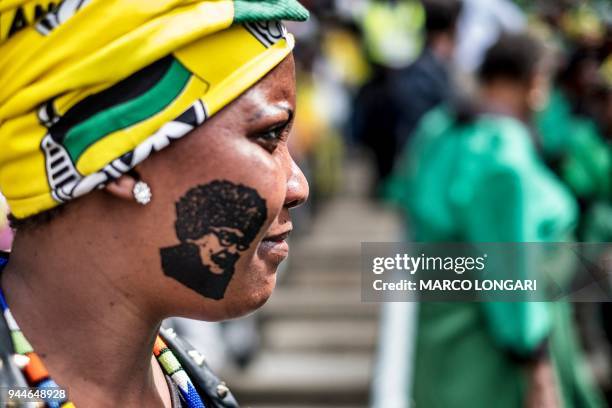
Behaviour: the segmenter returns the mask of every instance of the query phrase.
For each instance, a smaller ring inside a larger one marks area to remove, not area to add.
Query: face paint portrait
[[[190,189],[176,204],[176,236],[181,243],[176,246],[160,249],[163,273],[208,298],[218,300],[222,299],[234,273],[236,263],[243,252],[247,250],[259,232],[267,217],[266,202],[254,189],[227,181],[216,181]]]

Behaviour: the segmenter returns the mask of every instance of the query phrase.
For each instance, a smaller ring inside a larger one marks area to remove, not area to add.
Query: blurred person
[[[379,187],[392,170],[397,150],[397,141],[395,137],[396,125],[399,114],[399,107],[392,96],[392,87],[393,83],[390,78],[390,71],[384,67],[374,67],[372,76],[366,84],[360,88],[354,101],[350,124],[351,140],[364,147],[372,153],[375,169],[375,178],[370,188],[371,196],[377,196]]]
[[[362,19],[363,40],[365,49],[372,63],[391,68],[404,68],[415,60],[422,50],[423,40],[421,33],[425,17],[425,11],[418,0],[371,0],[367,4]]]
[[[570,240],[577,217],[576,203],[568,190],[545,165],[538,153],[536,137],[530,130],[533,113],[546,103],[549,72],[545,49],[531,37],[522,35],[504,35],[487,53],[479,71],[480,95],[477,101],[441,107],[427,114],[409,145],[393,180],[393,194],[407,215],[412,239],[418,242],[557,242]],[[432,407],[530,407],[602,407],[599,396],[592,385],[577,343],[570,306],[566,303],[522,302],[439,303],[427,302],[419,305],[414,374],[413,395],[416,406]],[[526,259],[526,275],[535,277],[541,264]]]
[[[374,189],[376,193],[393,168],[398,154],[420,119],[426,112],[449,98],[452,87],[447,67],[453,56],[456,26],[461,10],[461,0],[424,0],[423,4],[425,15],[424,27],[425,33],[424,49],[416,61],[405,69],[393,70],[385,66],[376,66],[374,76],[359,92],[355,101],[352,123],[353,138],[368,147],[374,154],[377,173]]]
[[[208,369],[204,357],[172,332],[160,328],[163,319],[172,315],[216,322],[244,315],[265,304],[275,285],[277,267],[289,254],[286,239],[291,231],[289,210],[307,199],[308,183],[288,152],[287,144],[295,109],[294,40],[279,20],[305,20],[309,13],[296,1],[223,2],[162,0],[153,2],[64,1],[36,20],[25,19],[39,2],[19,0],[0,4],[3,19],[14,16],[14,31],[0,33],[0,188],[8,202],[16,234],[11,255],[1,254],[0,383],[1,387],[64,387],[69,394],[43,404],[48,407],[237,407],[237,402],[227,387]]]
[[[567,35],[574,39],[573,50],[557,77],[550,102],[542,112],[538,113],[536,123],[541,136],[543,155],[548,164],[568,187],[576,198],[579,205],[579,214],[576,236],[579,241],[590,242],[612,242],[612,150],[609,129],[606,124],[605,113],[609,98],[609,86],[606,81],[605,69],[601,67],[601,51],[592,45],[594,41],[592,24],[574,23],[575,29]],[[602,329],[608,326],[608,306],[590,303],[580,303],[575,305],[576,320],[584,347],[588,354],[604,361],[600,356],[608,354],[610,346],[606,340]],[[588,247],[590,259],[602,259],[606,254],[601,246]],[[599,384],[609,385],[608,376],[600,369],[598,373]],[[582,26],[586,32],[579,31]],[[581,38],[590,38],[582,42]],[[602,283],[607,280],[602,276]]]
[[[612,151],[610,143],[610,129],[606,113],[610,98],[610,89],[598,50],[584,46],[577,47],[558,76],[549,103],[536,117],[537,128],[541,137],[541,144],[544,157],[549,165],[569,187],[578,200],[580,213],[577,236],[580,241],[595,241],[608,242],[611,238],[612,231],[606,233],[603,228],[607,223],[602,220],[594,222],[593,215],[602,211],[594,208],[612,200]]]
[[[314,115],[306,117],[316,130],[318,126],[320,132],[311,144],[312,174],[315,185],[315,194],[324,199],[330,197],[341,189],[343,181],[343,161],[347,147],[350,143],[347,136],[347,126],[351,113],[351,104],[357,89],[369,78],[370,66],[364,54],[360,41],[359,28],[353,23],[328,23],[323,28],[318,57],[314,62],[310,78],[310,90],[307,82],[298,85],[298,89],[304,89],[303,99],[299,96],[298,103],[303,103]],[[307,123],[296,123],[296,135],[300,130],[306,131]]]
[[[602,128],[603,133],[608,141],[612,141],[612,49],[606,50],[607,56],[603,62],[600,71],[603,80],[604,86],[603,92],[601,93],[602,99],[601,108],[597,114],[598,119]],[[612,37],[612,30],[611,32],[611,39]]]
[[[597,50],[591,47],[578,46],[570,55],[558,74],[548,101],[536,115],[535,124],[541,137],[541,148],[545,159],[554,171],[558,173],[562,172],[561,165],[565,158],[572,150],[572,141],[584,138],[599,138],[598,131],[593,116],[593,98],[599,88],[601,77],[599,73],[600,62]]]
[[[457,34],[457,25],[462,12],[463,5],[462,0],[422,0],[425,11],[425,45],[422,53],[414,64],[399,72],[393,88],[399,111],[399,116],[395,135],[397,142],[398,152],[402,149],[407,139],[414,131],[423,115],[436,106],[444,102],[448,102],[453,96],[454,86],[452,82],[450,70],[455,53]]]
[[[558,122],[556,128],[545,129],[557,132],[557,135],[547,134],[546,142],[560,136],[564,138],[555,169],[563,181],[576,197],[579,204],[579,218],[576,233],[578,240],[586,242],[612,242],[612,145],[608,126],[606,125],[605,112],[609,104],[610,89],[597,67],[597,55],[593,55],[587,64],[583,63],[582,76],[586,79],[579,81],[578,92],[562,93],[564,84],[560,82],[557,92],[557,108],[566,96],[566,115],[557,116]],[[610,327],[610,309],[608,304],[579,303],[575,307],[576,318],[585,349],[597,364],[599,383],[605,388],[611,385],[602,356],[609,355],[611,343],[605,339],[604,331]],[[587,256],[593,259],[605,259],[609,254],[603,246],[590,247]],[[602,282],[607,282],[607,290],[612,289],[609,281],[605,276],[601,276]]]
[[[593,3],[585,2],[576,2],[572,7],[568,8],[562,17],[560,23],[565,35],[574,43],[583,46],[589,46],[591,47],[599,45],[603,40],[606,34],[606,27]]]
[[[602,169],[607,178],[596,177],[583,185],[593,187],[586,190],[589,194],[588,201],[581,223],[583,240],[593,242],[612,242],[612,55],[608,55],[602,64],[600,71],[603,85],[598,98],[596,117],[602,137],[601,139],[589,140],[593,146],[591,149],[582,149],[579,155],[569,155],[573,160],[568,160],[567,169],[582,176],[576,180],[586,180],[594,173],[601,173],[593,169]],[[595,323],[590,325],[591,330],[588,334],[598,342],[603,339],[608,349],[595,342],[599,349],[609,352],[608,368],[612,367],[612,303],[603,303],[598,305],[601,313],[593,313],[589,320]],[[612,405],[612,384],[608,375],[601,381],[607,385],[606,394],[608,403]],[[610,257],[610,251],[606,254],[601,254],[602,260],[606,255]],[[595,185],[593,181],[601,181],[601,185]],[[605,336],[601,336],[602,327]],[[612,287],[612,282],[608,282],[609,287]]]

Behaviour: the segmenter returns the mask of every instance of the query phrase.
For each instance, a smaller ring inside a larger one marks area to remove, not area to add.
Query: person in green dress
[[[519,34],[503,36],[487,53],[479,72],[481,91],[477,102],[438,107],[426,115],[406,149],[389,188],[390,198],[399,204],[407,215],[411,239],[421,242],[555,242],[569,240],[576,222],[577,206],[570,192],[545,165],[539,154],[539,145],[529,128],[533,112],[545,103],[548,90],[548,72],[544,49],[531,37]],[[419,306],[412,391],[414,406],[432,408],[599,407],[601,403],[581,357],[572,324],[571,309],[567,303],[522,302],[506,303],[485,302],[463,303],[423,302]],[[526,274],[535,274],[539,264],[528,264]]]
[[[605,114],[601,111],[608,103],[609,86],[601,69],[598,53],[590,48],[580,47],[571,56],[558,77],[549,102],[543,110],[536,115],[535,125],[541,137],[543,156],[553,169],[572,191],[579,201],[581,213],[579,236],[581,240],[592,240],[597,237],[606,238],[600,234],[595,234],[588,225],[590,214],[603,202],[609,202],[612,198],[612,151],[609,138],[606,134]]]
[[[549,103],[536,117],[536,126],[541,136],[544,159],[572,192],[579,205],[579,217],[575,235],[580,242],[612,242],[612,156],[611,129],[605,112],[612,101],[610,83],[606,79],[606,71],[600,67],[600,55],[595,48],[578,45],[558,75]],[[575,311],[585,348],[594,354],[606,344],[601,328],[610,330],[610,315],[612,310],[608,304],[579,303]],[[586,255],[593,259],[603,259],[606,255],[601,246],[590,246]]]

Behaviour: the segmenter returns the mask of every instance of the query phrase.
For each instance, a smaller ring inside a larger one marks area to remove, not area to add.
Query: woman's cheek
[[[277,175],[275,177],[271,177],[270,180],[263,180],[262,187],[258,190],[263,199],[266,201],[267,214],[267,218],[253,243],[245,253],[245,262],[249,264],[257,259],[257,252],[258,248],[261,243],[271,231],[283,207],[285,197],[284,178]],[[277,231],[272,231],[272,233],[277,233]]]
[[[239,155],[236,159],[238,163],[243,163],[241,174],[238,180],[242,183],[256,189],[266,202],[268,218],[265,227],[260,232],[259,236],[260,240],[265,236],[270,226],[277,218],[284,204],[287,187],[287,180],[282,161],[279,157],[273,155],[251,142],[249,142],[250,145],[243,149],[235,149]]]

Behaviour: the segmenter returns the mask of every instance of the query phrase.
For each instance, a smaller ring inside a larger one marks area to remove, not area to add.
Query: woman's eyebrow
[[[280,113],[285,112],[288,116],[287,122],[290,122],[293,118],[294,114],[294,110],[283,103],[284,104],[271,105],[261,108],[257,111],[249,118],[248,122],[254,122],[259,120],[263,117],[268,116],[274,116]]]
[[[279,106],[279,109],[284,111],[286,112],[288,116],[287,123],[291,122],[294,116],[294,110],[288,107],[284,106]]]

